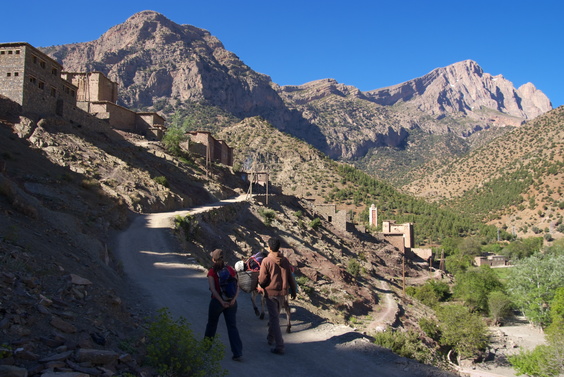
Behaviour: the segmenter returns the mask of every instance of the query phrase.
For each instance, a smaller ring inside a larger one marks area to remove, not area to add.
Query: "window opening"
[[[16,76],[19,76],[19,72],[16,72],[15,71],[14,76],[18,77]]]
[[[10,50],[8,52],[9,56],[10,55],[14,52]]]
[[[16,50],[15,53],[16,54],[20,55],[18,54],[20,54],[20,50]]]
[[[40,81],[38,86],[39,86],[40,89],[44,89],[44,82],[42,82]]]
[[[56,97],[56,89],[53,87],[51,87],[51,96]]]
[[[10,77],[11,75],[11,74],[9,71],[7,74],[7,77]]]
[[[52,68],[52,73],[53,75],[57,75],[57,69],[56,68]]]
[[[45,68],[46,67],[46,63],[44,61],[40,61],[40,64],[41,68]]]

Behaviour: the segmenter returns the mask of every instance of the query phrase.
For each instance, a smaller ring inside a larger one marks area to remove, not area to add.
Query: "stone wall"
[[[108,121],[111,127],[126,131],[136,131],[136,113],[128,109],[107,101],[102,101],[100,102],[90,102],[89,112],[98,118]]]

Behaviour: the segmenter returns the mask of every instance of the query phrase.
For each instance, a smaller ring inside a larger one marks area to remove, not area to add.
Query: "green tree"
[[[483,242],[479,237],[473,236],[475,237],[468,237],[463,239],[458,246],[458,250],[459,254],[464,255],[471,256],[471,257],[480,255]]]
[[[508,359],[511,364],[518,373],[519,374],[525,374],[536,377],[553,377],[558,375],[560,368],[551,362],[554,349],[545,345],[540,345],[531,350],[526,350],[522,349],[517,355],[509,356]]]
[[[564,286],[564,255],[544,254],[537,253],[531,257],[521,260],[511,269],[507,282],[507,290],[516,306],[521,310],[531,323],[545,327],[550,323],[549,311],[550,303],[554,297],[557,288]]]
[[[469,255],[454,254],[456,255],[451,255],[445,258],[445,266],[446,270],[455,275],[465,272],[468,268],[472,266],[472,259]]]
[[[183,129],[178,127],[169,127],[167,131],[163,137],[162,141],[163,145],[169,153],[174,154],[172,155],[178,156],[182,154],[181,144],[187,141],[188,137]]]
[[[531,376],[552,377],[564,372],[564,287],[560,287],[556,291],[550,305],[549,315],[552,322],[546,329],[547,341],[548,345],[541,345],[530,351],[525,350],[521,350],[520,353],[509,358],[510,362],[517,371]]]
[[[545,249],[545,253],[548,254],[563,255],[564,253],[564,238],[561,238],[561,239],[554,241],[551,246],[550,246]]]
[[[543,237],[531,237],[525,239],[519,240],[512,242],[502,249],[501,254],[505,255],[510,260],[514,261],[528,257],[541,250],[543,243]]]
[[[440,337],[440,344],[449,347],[457,353],[459,359],[471,357],[475,355],[487,345],[488,339],[487,327],[481,318],[476,314],[471,313],[468,308],[457,304],[446,304],[438,308],[437,313],[437,317],[439,321]]]
[[[470,269],[465,272],[456,275],[456,282],[453,288],[454,296],[464,301],[470,308],[479,310],[485,313],[488,309],[488,295],[495,290],[501,290],[503,286],[495,272],[488,266],[485,265],[478,268],[474,268]]]
[[[513,305],[509,296],[504,293],[500,291],[494,291],[489,294],[488,299],[488,308],[489,314],[495,324],[499,324],[500,321],[511,313]]]

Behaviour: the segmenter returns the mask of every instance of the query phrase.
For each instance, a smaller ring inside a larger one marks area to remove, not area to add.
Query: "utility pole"
[[[206,179],[209,179],[209,169],[211,157],[210,142],[208,138],[208,144],[206,147]]]
[[[441,250],[441,258],[440,262],[439,269],[444,272],[445,270],[445,263],[444,254],[444,250]]]
[[[265,205],[268,206],[269,202],[269,176],[268,172],[265,173],[266,179],[266,196]]]
[[[403,255],[402,272],[403,283],[402,284],[402,290],[405,295],[405,258],[405,251],[404,249]]]

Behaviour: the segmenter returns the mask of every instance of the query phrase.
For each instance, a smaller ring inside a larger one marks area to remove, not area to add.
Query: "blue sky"
[[[486,0],[461,1],[453,0],[360,1],[274,0],[206,0],[158,1],[100,0],[93,2],[20,0],[4,10],[0,31],[0,42],[24,41],[38,47],[95,40],[111,27],[124,21],[133,14],[143,10],[155,10],[178,24],[189,24],[207,30],[255,71],[269,75],[279,85],[297,85],[322,78],[332,78],[343,84],[352,85],[364,91],[390,86],[424,75],[434,69],[468,59],[474,60],[488,73],[495,75],[501,74],[517,87],[529,81],[548,96],[555,108],[564,104],[563,44],[564,36],[564,2],[557,0]]]

